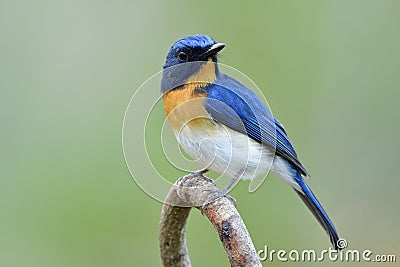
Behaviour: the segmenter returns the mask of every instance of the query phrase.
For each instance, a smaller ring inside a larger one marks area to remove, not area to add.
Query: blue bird
[[[338,243],[339,238],[335,227],[320,203],[302,178],[310,176],[304,166],[300,162],[284,128],[280,122],[272,116],[271,112],[261,100],[248,88],[233,78],[219,71],[217,60],[218,53],[226,46],[222,43],[217,43],[210,37],[203,35],[192,35],[179,40],[173,44],[168,53],[163,68],[163,75],[161,83],[161,89],[165,113],[179,143],[187,153],[201,165],[205,168],[194,174],[202,174],[209,170],[215,171],[231,178],[230,182],[224,189],[217,192],[213,197],[217,197],[227,194],[231,187],[240,179],[252,179],[260,175],[265,175],[270,169],[292,187],[326,231],[334,248],[338,249]]]

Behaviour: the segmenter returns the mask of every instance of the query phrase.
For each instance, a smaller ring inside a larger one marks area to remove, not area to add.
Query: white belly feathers
[[[213,126],[209,128],[211,122],[207,122],[207,129],[202,129],[202,127],[190,127],[190,123],[183,126],[179,132],[175,132],[178,141],[183,148],[199,165],[232,178],[251,179],[259,175],[265,175],[273,163],[272,170],[286,181],[293,185],[292,181],[289,181],[287,177],[290,177],[289,170],[285,167],[284,160],[279,157],[274,159],[274,153],[270,149],[248,137],[244,134],[233,130],[218,123],[211,123]]]

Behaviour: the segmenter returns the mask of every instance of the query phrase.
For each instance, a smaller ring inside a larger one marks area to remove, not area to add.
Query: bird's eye
[[[188,60],[188,54],[187,54],[184,52],[179,52],[178,54],[178,58],[180,62],[183,62]]]

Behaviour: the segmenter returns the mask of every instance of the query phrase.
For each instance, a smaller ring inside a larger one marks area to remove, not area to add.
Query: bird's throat
[[[205,63],[202,63],[198,71],[189,77],[186,82],[189,83],[191,82],[212,83],[216,81],[216,63],[211,60],[213,59],[209,58]],[[194,64],[198,64],[201,62],[194,62]]]

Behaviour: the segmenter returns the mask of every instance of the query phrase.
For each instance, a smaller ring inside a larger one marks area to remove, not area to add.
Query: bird
[[[225,188],[214,193],[213,197],[219,197],[225,195],[239,179],[250,180],[260,175],[264,175],[270,170],[292,187],[327,233],[334,248],[339,250],[338,243],[339,237],[334,225],[324,209],[304,180],[309,174],[299,159],[283,125],[275,118],[262,100],[251,90],[235,79],[220,71],[218,64],[219,53],[227,44],[219,43],[207,35],[197,34],[181,38],[173,44],[167,54],[163,67],[161,83],[161,90],[164,109],[169,123],[180,145],[203,169],[196,171],[191,175],[201,175],[210,170],[226,176],[231,179]]]

